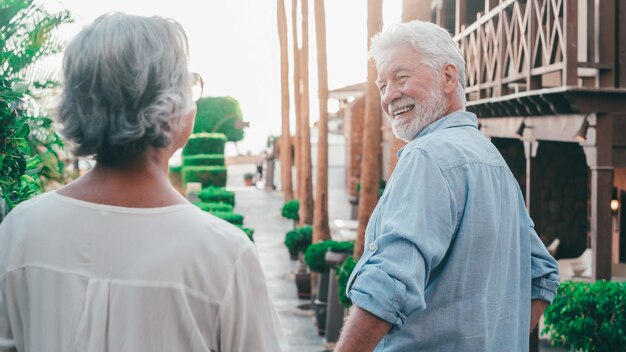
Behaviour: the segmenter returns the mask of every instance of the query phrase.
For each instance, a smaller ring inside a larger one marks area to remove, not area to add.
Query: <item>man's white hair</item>
[[[404,44],[410,44],[422,57],[421,63],[426,64],[439,73],[445,64],[452,64],[457,68],[457,72],[459,83],[457,87],[457,93],[463,106],[465,105],[465,63],[463,57],[459,48],[447,31],[441,27],[433,23],[415,20],[410,22],[396,24],[389,28],[375,35],[372,39],[369,56],[374,61],[377,66],[389,56],[391,49]]]

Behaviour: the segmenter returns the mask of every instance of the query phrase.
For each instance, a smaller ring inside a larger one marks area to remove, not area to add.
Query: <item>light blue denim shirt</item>
[[[347,294],[356,305],[393,324],[391,331],[380,342],[375,351],[524,351],[528,351],[531,299],[541,299],[551,302],[556,293],[559,282],[557,265],[535,232],[517,182],[497,149],[477,129],[476,116],[459,110],[429,125],[401,151],[397,166],[367,225],[364,253],[355,268],[349,281]]]

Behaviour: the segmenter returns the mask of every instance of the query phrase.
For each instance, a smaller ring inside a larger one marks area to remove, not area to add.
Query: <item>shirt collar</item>
[[[427,135],[437,131],[453,127],[466,126],[472,126],[478,129],[476,114],[466,111],[459,110],[447,115],[428,125],[424,128],[420,132],[408,145],[413,143],[419,139]],[[405,146],[398,151],[398,157],[400,157],[401,153],[407,147]]]

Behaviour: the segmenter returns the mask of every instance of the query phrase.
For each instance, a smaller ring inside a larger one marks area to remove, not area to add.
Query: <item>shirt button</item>
[[[376,250],[378,247],[377,243],[373,242],[368,245],[368,249],[371,251],[376,251]]]

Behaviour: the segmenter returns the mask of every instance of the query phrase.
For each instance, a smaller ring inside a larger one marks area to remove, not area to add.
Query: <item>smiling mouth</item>
[[[413,110],[415,106],[413,105],[408,105],[403,107],[402,107],[393,111],[392,112],[393,117],[396,118],[401,117],[405,114]]]

